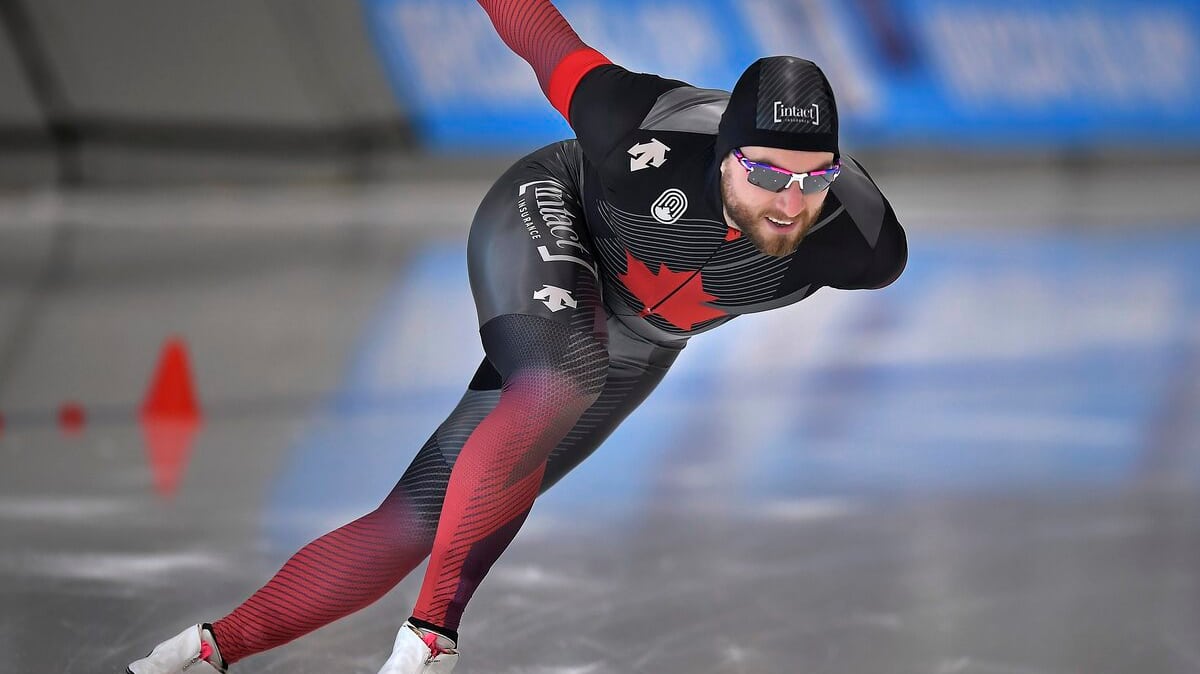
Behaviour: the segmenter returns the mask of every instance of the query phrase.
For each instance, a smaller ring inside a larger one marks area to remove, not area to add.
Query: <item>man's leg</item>
[[[500,398],[494,410],[475,429],[461,451],[450,478],[429,565],[411,623],[455,638],[461,615],[475,588],[518,531],[541,487],[548,457],[600,394],[605,384],[609,365],[607,320],[601,297],[598,268],[585,223],[579,188],[583,153],[575,142],[561,142],[542,148],[508,170],[481,201],[468,238],[468,269],[484,350],[500,381]]]
[[[591,455],[611,434],[655,389],[684,347],[685,341],[668,344],[653,343],[639,336],[627,328],[616,318],[610,318],[608,322],[609,330],[609,368],[603,391],[551,454],[548,460],[542,487],[543,493]]]
[[[548,457],[599,395],[605,383],[609,362],[606,345],[596,335],[536,316],[514,315],[496,317],[480,329],[488,358],[501,376],[502,386],[498,404],[469,437],[455,464],[448,486],[430,563],[414,613],[414,624],[451,634],[456,630],[463,610],[480,581],[515,536],[540,490]]]
[[[491,374],[480,388],[478,375],[453,411],[422,447],[396,486],[375,510],[311,542],[291,557],[269,582],[228,615],[212,624],[221,656],[228,665],[247,657],[281,645],[369,605],[389,591],[430,553],[452,464],[467,437],[496,404],[500,392],[489,389]],[[485,364],[479,372],[490,373],[492,368]]]

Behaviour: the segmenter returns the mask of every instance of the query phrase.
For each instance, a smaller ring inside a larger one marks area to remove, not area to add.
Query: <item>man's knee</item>
[[[609,359],[605,335],[581,329],[541,317],[514,314],[501,316],[486,323],[481,329],[483,344],[489,360],[501,377],[505,388],[537,386],[588,404],[594,401],[604,386],[608,371]]]

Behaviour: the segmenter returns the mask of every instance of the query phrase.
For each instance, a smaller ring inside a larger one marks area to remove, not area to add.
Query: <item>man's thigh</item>
[[[544,318],[579,332],[605,335],[605,321],[596,258],[587,230],[578,186],[583,157],[575,141],[566,141],[547,146],[518,161],[496,182],[480,204],[472,224],[468,245],[468,266],[480,327],[500,316],[517,314]]]

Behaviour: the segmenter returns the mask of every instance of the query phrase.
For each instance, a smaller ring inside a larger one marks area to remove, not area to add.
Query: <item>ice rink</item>
[[[1180,674],[1200,672],[1200,171],[1189,163],[1149,172],[1003,164],[918,173],[887,165],[875,175],[908,231],[911,262],[899,282],[880,292],[822,291],[799,305],[740,319],[693,340],[660,388],[590,460],[538,502],[526,526],[476,594],[462,626],[462,674],[868,674]],[[295,548],[377,506],[430,432],[457,401],[481,356],[466,276],[462,237],[491,168],[470,177],[335,187],[176,188],[13,193],[0,206],[0,673],[114,673],[190,623],[217,620],[267,580]],[[416,596],[423,566],[376,605],[279,649],[244,660],[232,672],[375,673]],[[162,344],[173,335],[185,341],[204,421],[186,441],[161,443],[138,418]],[[63,428],[58,411],[68,401],[83,408],[82,427]]]

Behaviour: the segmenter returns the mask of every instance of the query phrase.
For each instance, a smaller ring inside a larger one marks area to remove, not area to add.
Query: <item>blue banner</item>
[[[790,0],[559,0],[556,4],[584,40],[623,66],[713,88],[730,89],[745,66],[760,56],[787,53],[815,60],[826,71],[838,96],[845,145],[993,146],[1200,145],[1200,3],[1178,0],[1131,3],[1108,0],[1064,0],[1052,4],[1022,0],[853,0],[837,3]],[[430,147],[463,151],[523,149],[573,134],[541,93],[531,68],[501,42],[483,9],[473,0],[363,0],[369,25],[393,85]]]
[[[1104,0],[1063,0],[1053,3],[1029,1],[900,0],[892,3],[895,22],[903,26],[899,60],[875,54],[874,65],[886,104],[879,110],[859,118],[866,136],[877,141],[917,140],[935,142],[944,139],[1004,144],[1104,145],[1168,145],[1182,141],[1194,144],[1200,141],[1200,7],[1194,2],[1164,1],[1133,3]]]

